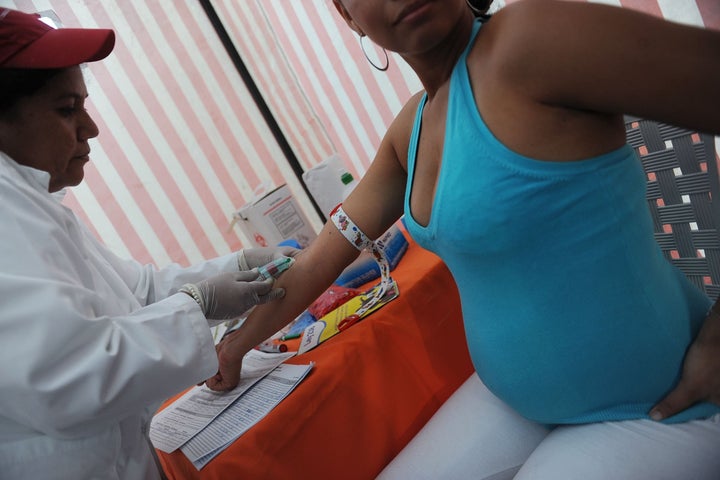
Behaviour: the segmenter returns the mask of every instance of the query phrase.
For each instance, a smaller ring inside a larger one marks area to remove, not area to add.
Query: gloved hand
[[[302,250],[287,246],[280,246],[278,247],[264,247],[245,249],[238,252],[238,265],[240,270],[244,271],[263,266],[271,262],[276,259],[284,256],[289,257],[294,257]]]
[[[285,289],[271,288],[275,279],[258,280],[259,275],[257,269],[231,273],[224,273],[201,281],[195,284],[186,284],[179,290],[195,298],[200,306],[207,320],[227,320],[239,317],[256,305],[265,303],[284,297]]]

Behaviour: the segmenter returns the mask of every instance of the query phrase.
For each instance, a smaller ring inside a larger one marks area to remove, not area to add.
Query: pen
[[[267,353],[282,353],[287,352],[288,348],[285,344],[281,343],[267,342],[267,341],[258,345],[256,348],[260,351]]]

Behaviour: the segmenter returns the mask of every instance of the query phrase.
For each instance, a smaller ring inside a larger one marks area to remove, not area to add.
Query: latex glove
[[[677,386],[650,411],[650,417],[656,420],[664,419],[681,411],[700,401],[708,401],[720,405],[720,312],[714,310],[719,307],[713,307],[704,322],[698,335],[687,351],[684,361],[680,380]]]
[[[239,317],[256,305],[266,303],[283,297],[285,293],[284,289],[272,288],[274,279],[258,280],[258,270],[252,270],[221,274],[201,281],[195,284],[186,284],[179,290],[195,298],[200,306],[207,320],[227,320]]]
[[[263,266],[278,258],[284,257],[295,257],[301,250],[288,246],[280,246],[278,247],[264,247],[245,249],[238,252],[238,265],[240,270],[244,271]]]

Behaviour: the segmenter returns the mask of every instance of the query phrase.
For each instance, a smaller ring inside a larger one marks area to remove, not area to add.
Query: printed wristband
[[[342,208],[342,204],[338,204],[329,215],[331,220],[342,235],[358,250],[371,249],[374,242],[362,232],[347,215]]]
[[[384,242],[381,240],[376,242],[371,240],[348,216],[342,208],[342,204],[338,204],[330,214],[330,219],[339,231],[353,246],[359,250],[366,250],[370,251],[379,267],[381,275],[381,279],[379,287],[372,298],[354,313],[359,317],[372,308],[385,294],[392,285],[393,281],[390,274],[390,265],[384,253]]]

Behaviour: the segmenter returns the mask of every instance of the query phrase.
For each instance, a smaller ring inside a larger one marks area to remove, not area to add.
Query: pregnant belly
[[[471,355],[479,376],[492,392],[527,418],[543,423],[578,423],[602,416],[602,412],[621,411],[646,412],[648,407],[661,398],[676,381],[684,353],[686,343],[676,341],[659,344],[650,340],[641,344],[619,335],[606,338],[560,338],[556,335],[538,334],[531,338],[503,338],[484,336],[484,340],[469,341]]]

